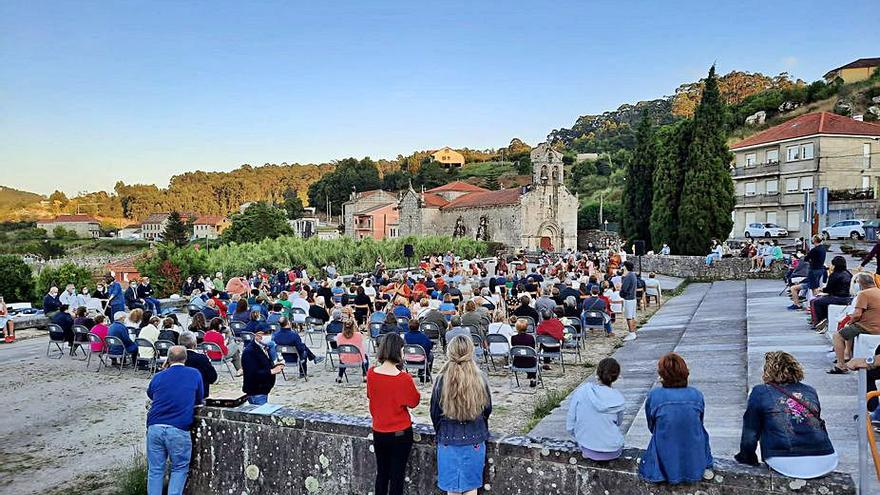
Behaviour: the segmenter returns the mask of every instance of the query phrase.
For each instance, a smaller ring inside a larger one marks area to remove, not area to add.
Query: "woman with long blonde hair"
[[[486,451],[485,443],[489,436],[488,419],[492,410],[491,395],[486,378],[477,367],[472,340],[459,334],[447,344],[447,362],[441,371],[432,393],[430,413],[436,434],[438,477],[438,487],[450,494],[476,495],[478,488],[484,483],[482,478]]]

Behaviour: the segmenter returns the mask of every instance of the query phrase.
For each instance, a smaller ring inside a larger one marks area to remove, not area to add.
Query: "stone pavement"
[[[644,401],[648,390],[657,385],[656,362],[665,352],[676,351],[687,360],[691,373],[690,384],[701,390],[706,398],[705,425],[708,433],[715,458],[731,459],[738,450],[742,418],[750,388],[761,382],[764,352],[782,349],[794,355],[805,368],[806,382],[817,389],[832,441],[841,458],[839,470],[853,474],[857,473],[857,431],[852,418],[858,392],[855,375],[828,375],[830,343],[826,337],[815,333],[809,327],[804,313],[786,311],[787,299],[779,294],[783,282],[771,280],[716,281],[711,284],[690,284],[682,295],[668,302],[639,331],[639,338],[618,350],[614,356],[622,365],[622,377],[615,386],[623,393],[627,401],[623,428],[626,433],[626,447],[645,448],[650,438],[644,414]],[[528,434],[533,437],[571,439],[565,429],[565,417],[568,407],[567,399]]]

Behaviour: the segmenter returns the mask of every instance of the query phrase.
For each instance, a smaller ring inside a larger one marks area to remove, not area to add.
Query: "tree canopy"
[[[250,242],[255,242],[266,238],[273,239],[281,236],[292,235],[293,231],[287,220],[285,211],[263,202],[257,202],[250,205],[241,213],[231,215],[232,224],[222,233],[222,240],[226,242],[235,242],[239,243]]]
[[[169,215],[163,235],[163,242],[179,247],[188,244],[192,233],[192,224],[189,218],[186,222],[178,211],[172,211]]]
[[[628,162],[622,203],[623,215],[621,227],[623,236],[628,239],[636,239],[643,240],[651,247],[650,217],[651,218],[653,195],[653,179],[657,154],[653,125],[649,116],[645,113],[636,131],[637,145],[631,158]]]
[[[338,162],[335,170],[326,174],[308,187],[308,196],[310,204],[314,206],[320,211],[326,211],[328,199],[334,212],[341,212],[342,204],[348,200],[353,190],[362,191],[372,190],[381,188],[382,184],[376,164],[369,158],[358,159],[354,158],[347,158]]]

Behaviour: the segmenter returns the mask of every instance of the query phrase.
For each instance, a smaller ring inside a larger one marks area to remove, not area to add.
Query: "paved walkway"
[[[711,284],[690,284],[682,295],[665,304],[639,332],[639,338],[618,350],[614,356],[622,365],[622,377],[615,386],[623,393],[627,400],[624,425],[627,446],[645,448],[650,438],[644,414],[644,401],[648,390],[657,385],[656,362],[665,353],[674,351],[685,357],[691,371],[690,384],[700,389],[706,398],[705,426],[709,433],[713,454],[718,458],[730,459],[738,451],[742,420],[750,388],[761,382],[764,353],[774,350],[784,350],[793,354],[805,368],[805,382],[817,388],[832,441],[841,458],[840,471],[857,474],[857,432],[853,419],[858,390],[855,375],[828,375],[830,343],[827,338],[810,330],[803,313],[786,311],[787,299],[779,294],[783,283],[774,280],[719,281]],[[567,400],[529,432],[531,436],[570,439],[564,427],[568,404]]]

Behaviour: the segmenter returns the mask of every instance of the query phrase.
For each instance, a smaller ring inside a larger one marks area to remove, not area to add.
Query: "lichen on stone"
[[[250,480],[255,480],[259,478],[260,470],[258,466],[252,464],[245,467],[245,476]]]
[[[320,484],[317,479],[312,476],[307,476],[304,482],[306,490],[310,493],[314,493],[318,491],[320,487]]]

